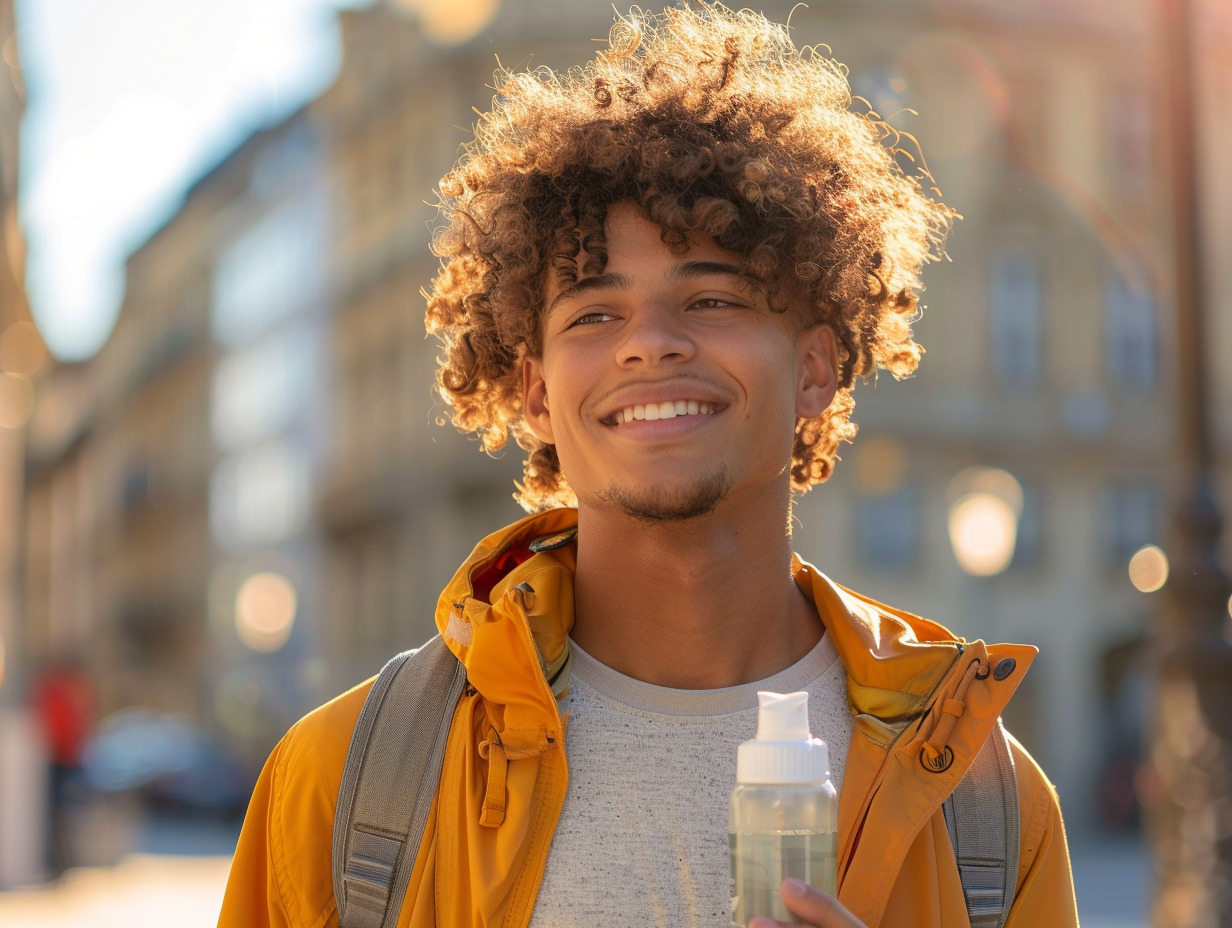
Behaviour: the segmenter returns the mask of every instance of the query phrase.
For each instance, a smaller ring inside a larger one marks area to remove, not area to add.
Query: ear
[[[527,355],[522,361],[523,381],[523,413],[526,423],[536,438],[547,444],[554,444],[554,440],[548,404],[547,388],[541,359]]]
[[[821,414],[829,407],[836,393],[838,381],[837,349],[833,330],[828,325],[820,324],[800,334],[797,344],[797,364],[796,415],[801,418],[813,418]]]

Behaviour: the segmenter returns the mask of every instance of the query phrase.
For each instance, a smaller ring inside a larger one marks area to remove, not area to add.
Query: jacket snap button
[[[1005,658],[996,665],[993,671],[994,680],[1000,681],[1004,679],[1014,672],[1016,665],[1016,660],[1013,658]]]
[[[925,770],[934,773],[943,773],[951,767],[954,761],[954,753],[949,745],[945,745],[941,754],[930,760],[927,754],[926,748],[922,747],[920,752],[919,759]]]

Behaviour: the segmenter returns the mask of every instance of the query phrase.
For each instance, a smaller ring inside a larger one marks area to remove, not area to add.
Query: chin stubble
[[[725,467],[721,468],[714,473],[703,477],[690,487],[671,491],[656,487],[637,492],[633,492],[621,487],[611,486],[600,496],[603,500],[612,503],[628,516],[645,523],[679,522],[707,515],[727,496],[729,486]]]

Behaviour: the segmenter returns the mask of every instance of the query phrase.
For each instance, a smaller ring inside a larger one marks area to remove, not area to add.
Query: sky
[[[22,136],[21,211],[28,244],[27,287],[34,316],[52,352],[62,360],[81,360],[94,354],[109,335],[124,291],[123,260],[178,209],[185,188],[254,130],[289,113],[324,90],[337,72],[342,52],[335,14],[338,8],[368,5],[368,0],[17,0],[17,26],[28,100]]]

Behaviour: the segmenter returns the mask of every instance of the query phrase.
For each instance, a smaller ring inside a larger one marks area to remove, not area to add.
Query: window
[[[990,317],[991,359],[994,377],[1004,386],[1015,388],[1034,388],[1040,379],[1042,303],[1038,264],[1033,256],[1019,252],[1006,251],[999,254],[993,260],[990,282]]]
[[[297,533],[307,522],[310,503],[310,480],[307,456],[280,439],[222,459],[214,470],[210,490],[210,523],[212,536],[221,547],[235,549],[273,545]]]
[[[1148,289],[1142,284],[1132,284],[1113,270],[1108,276],[1105,292],[1105,334],[1108,375],[1115,385],[1129,389],[1146,390],[1153,388],[1157,380],[1157,361],[1158,351],[1155,306]]]
[[[315,364],[313,335],[306,325],[301,324],[265,339],[248,348],[230,352],[221,359],[215,371],[212,386],[211,429],[214,440],[219,446],[229,450],[271,437],[288,426],[297,414],[305,410]]]
[[[916,496],[911,488],[903,487],[889,494],[862,497],[858,503],[858,540],[860,556],[864,563],[870,567],[884,569],[907,569],[915,563],[917,553],[918,519]]]
[[[291,201],[272,211],[240,236],[220,257],[214,272],[212,329],[218,343],[230,346],[250,340],[302,308],[323,290],[322,269],[324,265],[318,223],[309,201]]]

